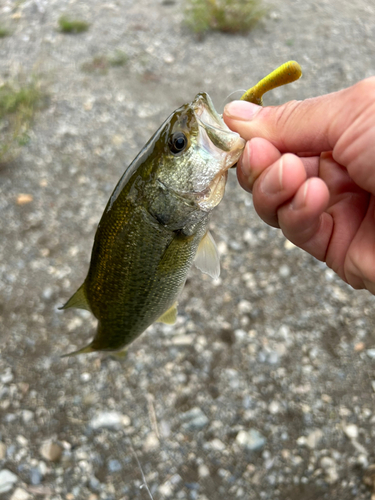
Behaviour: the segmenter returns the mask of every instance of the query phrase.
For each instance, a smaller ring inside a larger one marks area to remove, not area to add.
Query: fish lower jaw
[[[201,210],[209,212],[219,204],[223,197],[228,174],[227,170],[217,176],[211,183],[208,188],[207,188],[196,196],[197,203]]]

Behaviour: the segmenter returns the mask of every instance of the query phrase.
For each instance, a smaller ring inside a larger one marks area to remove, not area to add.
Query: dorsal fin
[[[208,231],[199,244],[195,258],[194,263],[196,267],[204,273],[210,276],[215,279],[219,277],[220,273],[220,262],[218,250],[215,242],[212,236],[209,231]]]
[[[85,283],[83,283],[70,299],[61,307],[59,309],[61,310],[69,308],[76,308],[85,309],[91,312],[91,309],[86,297],[84,287]]]

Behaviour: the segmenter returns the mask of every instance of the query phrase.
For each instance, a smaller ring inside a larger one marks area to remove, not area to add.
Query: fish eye
[[[169,146],[170,150],[173,154],[177,154],[181,152],[185,149],[188,144],[188,142],[187,138],[184,133],[180,132],[176,132],[170,137],[169,142]]]

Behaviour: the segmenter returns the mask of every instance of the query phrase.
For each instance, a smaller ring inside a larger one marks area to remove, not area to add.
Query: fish
[[[245,140],[228,128],[216,110],[208,94],[203,92],[197,94],[193,101],[178,108],[167,118],[124,172],[108,201],[97,228],[87,275],[83,283],[61,309],[80,308],[90,311],[98,321],[96,334],[88,345],[64,356],[101,351],[122,352],[154,322],[172,324],[176,321],[178,300],[192,265],[213,278],[218,278],[220,273],[219,252],[208,228],[210,214],[223,198],[229,168],[235,166],[245,146]],[[263,85],[254,88],[257,96],[264,91]]]
[[[66,309],[73,307],[87,309],[98,319],[97,333],[89,345],[75,352],[77,354],[98,351],[121,351],[156,321],[174,324],[177,314],[177,301],[193,262],[197,268],[216,279],[220,274],[219,255],[213,238],[208,230],[209,215],[223,197],[228,169],[238,161],[246,142],[236,133],[230,130],[216,111],[208,94],[200,92],[191,103],[181,106],[168,117],[125,171],[114,190],[103,213],[96,232],[87,277],[77,291],[62,308]]]

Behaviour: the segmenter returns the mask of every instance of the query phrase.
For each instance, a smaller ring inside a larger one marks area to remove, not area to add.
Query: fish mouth
[[[196,97],[193,103],[194,112],[200,129],[205,132],[202,136],[204,146],[209,148],[210,152],[215,156],[215,152],[217,153],[213,147],[220,151],[221,160],[225,159],[222,170],[226,170],[235,164],[239,158],[245,146],[245,140],[237,133],[230,130],[221,117],[216,111],[208,94],[204,93],[200,93]]]
[[[205,188],[194,195],[198,204],[203,211],[209,211],[219,203],[223,197],[227,178],[227,170],[236,164],[245,146],[245,140],[237,133],[230,130],[221,117],[216,111],[210,98],[207,93],[199,93],[192,103],[199,130],[198,142],[200,147],[211,159],[213,168],[208,176]]]

